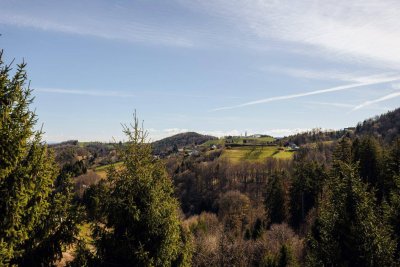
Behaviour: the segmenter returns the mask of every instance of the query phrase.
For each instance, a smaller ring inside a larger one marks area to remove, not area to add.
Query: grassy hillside
[[[107,174],[107,172],[108,168],[112,166],[112,164],[107,164],[109,165],[104,165],[96,168],[95,167],[94,172],[102,178],[106,178]],[[114,163],[115,168],[119,168],[122,167],[123,162],[116,162],[118,163]]]
[[[243,161],[256,162],[260,162],[270,157],[274,158],[283,159],[292,159],[294,152],[286,150],[279,150],[284,149],[276,146],[267,146],[263,147],[259,146],[257,147],[237,147],[229,149],[224,149],[221,156],[222,159],[227,159],[235,163]]]

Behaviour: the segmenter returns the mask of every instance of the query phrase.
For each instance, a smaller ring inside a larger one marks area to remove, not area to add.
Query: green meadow
[[[224,149],[224,150],[221,156],[222,159],[227,159],[235,163],[243,161],[260,162],[268,158],[287,159],[291,159],[293,156],[293,152],[285,150],[281,150],[276,146],[266,146],[264,147],[259,146],[255,147],[237,147]]]

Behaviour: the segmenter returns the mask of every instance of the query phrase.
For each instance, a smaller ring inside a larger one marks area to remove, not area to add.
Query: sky
[[[0,48],[4,50],[4,62],[27,62],[27,70],[35,101],[33,106],[39,119],[38,127],[43,125],[45,141],[56,142],[74,139],[82,141],[101,141],[124,140],[121,124],[130,124],[135,110],[149,133],[151,141],[182,132],[191,131],[218,136],[259,133],[282,136],[314,128],[337,129],[352,126],[363,120],[400,107],[400,1],[370,0],[341,1],[290,0],[190,0],[134,0],[26,1],[14,0],[0,0]]]

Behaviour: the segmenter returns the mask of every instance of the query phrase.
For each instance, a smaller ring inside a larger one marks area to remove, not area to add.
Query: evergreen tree
[[[147,141],[147,133],[140,127],[135,114],[133,129],[124,126],[124,132],[128,138],[128,142],[124,145],[118,147],[120,157],[124,163],[123,168],[119,170],[111,168],[108,174],[108,192],[102,201],[105,221],[98,224],[95,232],[98,257],[102,265],[123,266],[170,266],[174,264],[188,265],[190,261],[190,251],[187,247],[188,243],[180,226],[178,211],[178,202],[173,196],[173,187],[164,167],[161,162],[153,158],[151,151],[151,146]]]
[[[278,254],[276,255],[269,253],[267,253],[263,259],[260,264],[260,266],[267,267],[296,267],[298,266],[298,262],[297,262],[295,257],[293,254],[291,247],[287,244],[283,244],[280,249]]]
[[[281,248],[279,254],[277,267],[294,267],[298,266],[297,262],[289,245],[284,244]]]
[[[307,259],[308,265],[313,266],[394,266],[394,259],[395,243],[391,236],[391,230],[385,221],[379,215],[374,194],[368,191],[366,187],[357,174],[356,168],[340,161],[336,161],[338,168],[335,173],[340,172],[342,176],[337,176],[332,178],[329,183],[329,194],[320,207],[318,216],[313,226],[312,231],[307,243],[308,252]]]
[[[316,204],[322,193],[323,185],[326,179],[327,174],[325,172],[324,167],[313,161],[302,161],[296,163],[293,178],[292,184],[290,190],[290,204],[291,224],[294,228],[298,228],[304,220],[308,213]]]
[[[254,224],[253,228],[251,232],[251,237],[254,241],[255,240],[261,237],[266,228],[265,225],[264,221],[259,218],[257,218]],[[248,239],[250,239],[249,237]]]
[[[353,156],[352,147],[352,143],[349,137],[344,137],[339,140],[333,153],[333,156],[336,161],[340,161],[346,163],[352,163]],[[335,167],[335,162],[333,163],[334,167]]]
[[[265,201],[266,212],[267,214],[267,219],[270,225],[276,223],[281,223],[287,220],[288,214],[288,204],[286,191],[283,174],[278,172],[274,172],[271,176],[267,186]]]
[[[393,228],[394,236],[397,241],[396,257],[400,260],[400,198],[400,138],[397,138],[392,144],[387,161],[387,170],[386,174],[388,178],[387,181],[386,187],[390,193],[388,199],[388,209],[387,213],[389,221]]]
[[[34,130],[36,115],[28,108],[33,100],[30,89],[26,84],[27,76],[24,63],[18,65],[14,75],[10,74],[11,66],[3,64],[1,51],[0,56],[0,197],[0,265],[50,265],[53,261],[61,256],[62,246],[73,241],[73,237],[76,231],[76,214],[69,213],[73,210],[71,202],[71,187],[67,179],[54,184],[58,171],[52,155],[41,140],[42,132]]]
[[[400,176],[400,137],[393,141],[393,142],[390,150],[388,162],[389,164],[388,169],[391,175],[394,176]]]
[[[384,196],[385,190],[384,185],[384,181],[382,173],[382,154],[381,147],[375,138],[371,136],[367,136],[362,138],[359,142],[355,142],[352,146],[356,148],[353,150],[354,158],[354,162],[358,162],[359,166],[359,174],[363,181],[367,183],[372,187],[377,188],[377,196],[380,201]]]
[[[396,258],[400,260],[400,205],[400,176],[395,176],[394,179],[396,185],[391,189],[390,198],[389,209],[387,213],[389,222],[391,225],[393,229],[393,233],[395,238],[397,242],[396,253]]]

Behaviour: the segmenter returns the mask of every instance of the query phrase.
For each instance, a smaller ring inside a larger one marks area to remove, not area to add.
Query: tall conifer
[[[50,152],[42,141],[42,132],[34,129],[37,119],[35,114],[29,107],[33,100],[27,81],[26,63],[18,64],[14,75],[11,75],[11,65],[5,65],[2,59],[3,52],[0,52],[0,265],[23,265],[27,266],[48,265],[61,256],[63,244],[72,242],[77,218],[69,216],[72,209],[69,179],[60,181],[57,188],[54,183],[57,176],[57,167]]]

